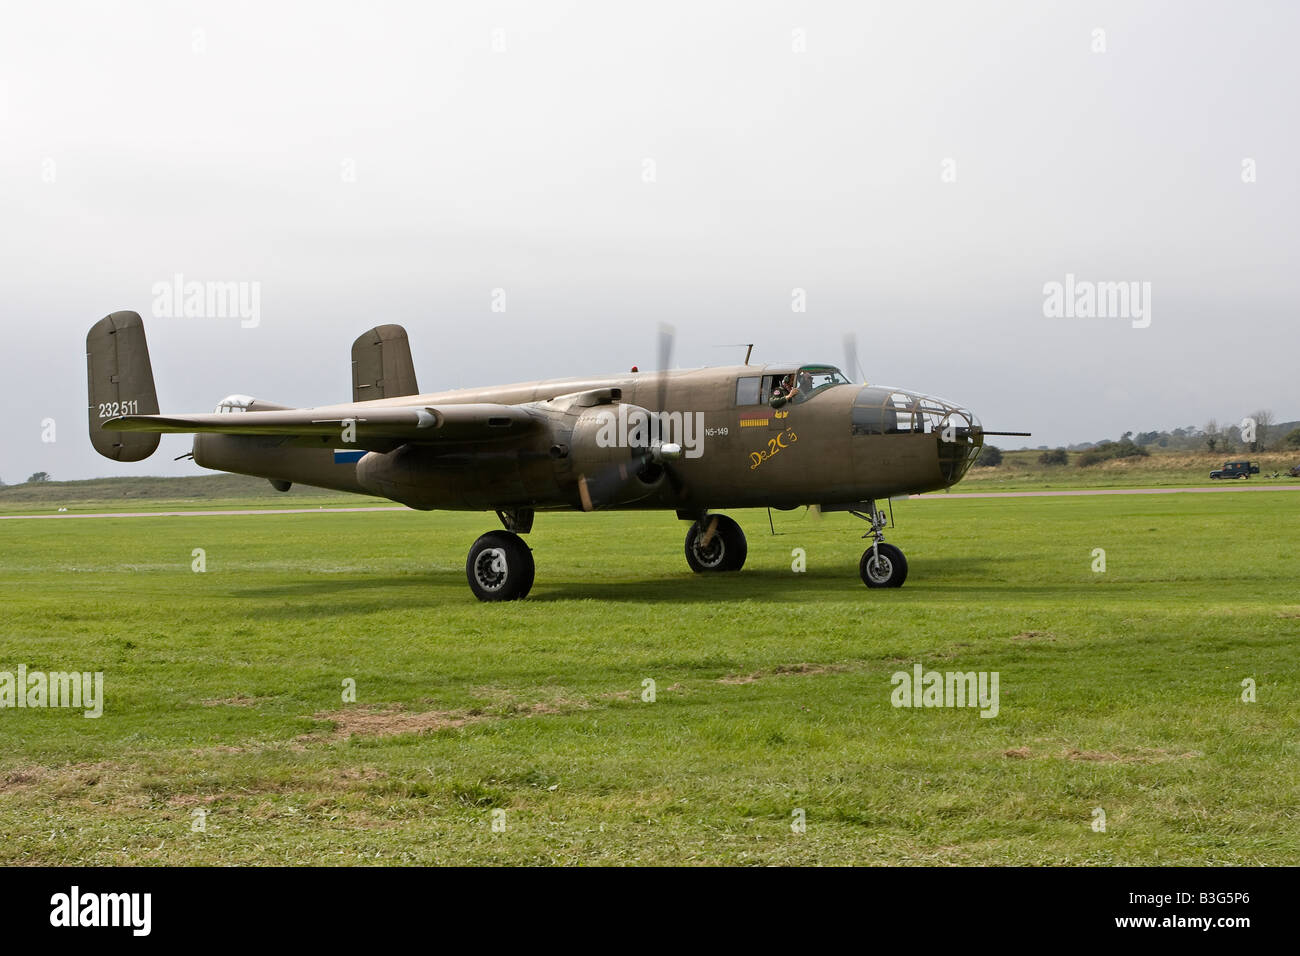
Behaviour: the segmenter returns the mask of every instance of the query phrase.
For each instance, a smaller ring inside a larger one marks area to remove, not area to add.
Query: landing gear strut
[[[873,538],[872,545],[862,555],[859,566],[861,579],[868,588],[900,588],[907,578],[908,566],[901,549],[883,542],[883,532],[888,522],[885,512],[876,510],[875,499],[868,501],[869,515],[854,511],[849,512],[870,524],[870,530],[862,536]]]

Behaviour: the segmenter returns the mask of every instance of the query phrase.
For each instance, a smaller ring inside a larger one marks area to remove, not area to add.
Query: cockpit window
[[[240,413],[247,412],[250,406],[254,403],[255,399],[247,395],[236,394],[225,397],[218,405],[215,410],[218,413]]]
[[[834,367],[808,365],[789,372],[763,376],[762,399],[776,408],[786,404],[798,404],[807,401],[820,392],[834,385],[849,384],[848,380]]]
[[[736,401],[736,406],[746,406],[760,404],[760,376],[748,376],[739,378],[737,382]]]
[[[797,383],[805,400],[814,394],[835,385],[849,384],[849,380],[833,367],[819,366],[805,366],[799,370],[797,377]]]

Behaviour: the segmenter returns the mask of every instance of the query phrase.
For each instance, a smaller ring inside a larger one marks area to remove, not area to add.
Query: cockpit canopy
[[[228,396],[220,401],[214,410],[215,413],[246,413],[256,400],[251,396],[240,394],[234,394]]]
[[[736,405],[741,406],[763,404],[799,404],[835,385],[853,384],[836,368],[828,365],[809,364],[800,366],[766,367],[761,375],[743,376],[737,382]]]

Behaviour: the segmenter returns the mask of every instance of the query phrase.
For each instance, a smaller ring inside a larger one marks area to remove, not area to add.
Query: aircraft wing
[[[339,406],[310,409],[276,410],[184,415],[128,415],[105,420],[101,427],[107,431],[162,433],[214,433],[218,434],[332,438],[341,442],[345,428],[354,426],[354,444],[364,448],[371,444],[489,440],[514,436],[534,426],[537,419],[523,406],[491,404],[453,404],[440,406],[389,406],[385,407]]]

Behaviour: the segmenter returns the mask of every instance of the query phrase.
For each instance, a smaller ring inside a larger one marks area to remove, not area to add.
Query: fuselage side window
[[[747,406],[759,404],[760,400],[760,377],[756,376],[738,378],[736,392],[736,406]]]

